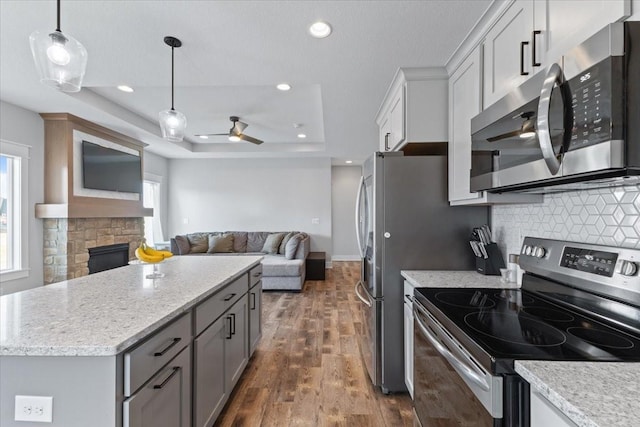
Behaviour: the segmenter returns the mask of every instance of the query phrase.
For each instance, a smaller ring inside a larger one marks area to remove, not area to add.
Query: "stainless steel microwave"
[[[628,22],[609,25],[580,45],[563,55],[561,59],[533,77],[472,119],[472,149],[471,190],[495,192],[519,191],[544,193],[618,185],[637,185],[640,181],[640,22]]]

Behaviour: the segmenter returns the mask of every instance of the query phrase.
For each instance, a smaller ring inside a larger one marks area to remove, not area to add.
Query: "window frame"
[[[146,172],[143,175],[143,194],[141,194],[142,200],[144,206],[144,184],[147,183],[154,184],[160,193],[163,183],[163,178],[162,176]],[[154,217],[158,214],[158,220],[160,223],[160,228],[162,227],[159,217],[161,214],[161,206],[153,207],[154,212],[154,216],[144,218],[145,228],[145,239],[146,237],[147,218],[149,218],[149,222],[152,226]],[[154,241],[153,243],[154,247],[155,245],[164,242],[158,242]],[[160,206],[162,203],[161,196],[159,196],[159,200]]]
[[[31,147],[26,145],[10,141],[4,139],[0,139],[0,154],[20,159],[19,182],[14,184],[14,195],[18,199],[17,203],[14,203],[12,216],[17,224],[18,230],[14,232],[18,246],[13,252],[14,262],[14,268],[10,270],[0,271],[0,279],[4,282],[29,277],[30,271],[29,262],[29,164]]]

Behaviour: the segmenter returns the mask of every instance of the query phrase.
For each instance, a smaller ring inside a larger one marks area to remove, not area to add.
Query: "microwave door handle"
[[[365,186],[364,179],[363,175],[361,178],[356,200],[355,215],[355,221],[356,231],[358,246],[360,252],[361,258],[364,258],[363,237],[361,234],[360,219],[361,221],[361,199],[364,195],[363,188]]]
[[[465,377],[485,391],[490,391],[490,386],[489,382],[474,370],[462,361],[457,358],[442,344],[429,332],[428,328],[424,323],[421,318],[420,310],[414,302],[414,318],[419,327],[420,330],[425,337],[436,349],[439,353],[455,367],[457,367],[461,375]]]
[[[548,168],[552,175],[557,174],[560,168],[560,161],[554,152],[551,140],[550,131],[549,111],[552,92],[555,84],[559,86],[564,83],[564,76],[562,70],[558,64],[554,63],[550,68],[545,78],[539,99],[537,121],[538,139],[544,160]],[[563,95],[563,102],[570,102],[570,100],[564,99],[564,92],[560,91]]]

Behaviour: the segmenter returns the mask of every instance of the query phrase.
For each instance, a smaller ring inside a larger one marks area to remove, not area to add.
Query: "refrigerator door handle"
[[[364,177],[362,175],[360,182],[356,200],[355,215],[355,221],[356,231],[358,246],[360,253],[361,257],[364,257],[363,238],[361,235],[360,221],[361,219],[361,198],[363,197]]]
[[[372,307],[372,303],[363,297],[361,293],[359,291],[359,287],[363,284],[362,281],[358,281],[355,286],[355,289],[354,289],[357,296],[363,303],[369,307]]]

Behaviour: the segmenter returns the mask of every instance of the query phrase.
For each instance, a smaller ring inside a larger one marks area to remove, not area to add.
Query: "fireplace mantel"
[[[153,210],[143,206],[142,194],[136,200],[105,197],[95,197],[76,194],[74,190],[74,177],[78,172],[74,166],[74,131],[82,133],[120,146],[124,149],[138,151],[142,165],[145,144],[127,136],[67,113],[41,113],[45,126],[45,203],[36,204],[35,214],[37,218],[133,218],[153,215]]]

